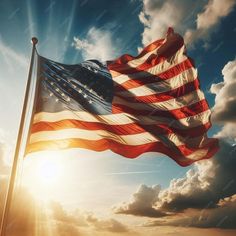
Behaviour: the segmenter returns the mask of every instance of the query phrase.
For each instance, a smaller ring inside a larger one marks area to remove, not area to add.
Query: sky
[[[180,167],[173,160],[159,153],[147,153],[134,160],[130,160],[108,151],[99,153],[81,149],[50,153],[44,152],[30,155],[20,162],[15,191],[10,217],[9,235],[71,235],[151,235],[194,235],[204,234],[215,235],[236,235],[236,173],[234,168],[236,163],[236,130],[235,126],[236,120],[236,44],[236,2],[232,0],[204,0],[200,1],[186,0],[102,0],[98,1],[92,0],[43,1],[29,0],[0,0],[0,185],[0,209],[2,209],[20,118],[31,53],[31,37],[35,36],[39,40],[37,48],[40,55],[59,62],[69,64],[76,64],[88,59],[109,60],[125,54],[137,55],[142,48],[157,39],[164,37],[168,27],[172,27],[185,38],[188,55],[194,59],[199,75],[201,85],[212,111],[212,120],[213,126],[208,133],[210,137],[219,137],[221,149],[212,159],[199,162],[188,167]]]

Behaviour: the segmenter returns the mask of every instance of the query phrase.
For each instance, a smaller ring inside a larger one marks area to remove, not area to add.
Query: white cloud
[[[87,223],[92,226],[95,230],[101,231],[105,231],[117,233],[122,233],[127,232],[130,230],[125,225],[120,222],[116,220],[111,218],[109,219],[102,219],[98,218],[92,214],[89,214],[86,218]]]
[[[236,93],[235,95],[236,87],[236,60],[232,61],[231,61],[226,64],[222,71],[223,77],[223,82],[221,82],[217,84],[213,84],[210,89],[210,91],[214,94],[216,94],[215,100],[215,104],[212,110],[213,111],[212,116],[212,120],[216,123],[222,124],[224,125],[223,129],[216,135],[218,136],[226,138],[226,137],[231,138],[236,138],[236,130],[235,126],[236,120]]]
[[[196,22],[197,24],[196,29],[192,30],[187,30],[185,34],[185,39],[186,43],[190,43],[199,39],[206,39],[212,31],[214,27],[218,25],[221,19],[226,16],[231,12],[234,7],[236,3],[234,0],[223,0],[225,1],[219,0],[210,0],[206,6],[204,7],[204,11],[203,11],[197,15],[197,19]]]
[[[142,35],[142,42],[144,46],[164,36],[166,31],[168,27],[174,27],[176,32],[185,34],[185,39],[186,43],[193,43],[198,40],[202,39],[206,40],[210,34],[219,23],[221,19],[229,14],[232,10],[236,2],[233,0],[209,0],[206,5],[206,1],[201,1],[181,0],[183,1],[169,0],[164,1],[162,0],[142,0],[143,4],[143,8],[139,15],[139,20],[144,26],[144,31]],[[193,30],[194,26],[196,20],[196,29]]]
[[[177,31],[183,28],[183,22],[186,17],[186,12],[191,12],[193,6],[192,1],[174,1],[170,0],[164,1],[158,0],[152,1],[154,0],[143,0],[143,9],[139,15],[140,22],[144,25],[144,31],[142,35],[142,42],[144,46],[155,40],[164,36],[166,31],[168,27],[174,27]]]
[[[88,32],[85,38],[74,37],[74,41],[72,44],[77,50],[81,51],[82,56],[85,60],[90,59],[97,59],[103,61],[109,60],[110,59],[114,59],[119,53],[117,41],[112,38],[112,36],[111,32],[107,30],[103,30],[92,27]]]
[[[223,128],[214,136],[216,137],[220,137],[228,139],[232,141],[236,141],[236,125],[235,127],[236,119],[236,97],[235,93],[236,89],[236,60],[227,63],[222,71],[223,78],[223,82],[218,83],[216,84],[212,84],[211,89],[210,87],[210,92],[216,95],[215,100],[215,104],[212,110],[212,121],[215,123],[222,124]]]

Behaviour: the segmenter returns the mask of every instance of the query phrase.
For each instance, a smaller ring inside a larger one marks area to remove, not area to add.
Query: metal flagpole
[[[26,88],[23,105],[21,116],[20,124],[18,132],[17,140],[15,150],[14,158],[8,188],[8,190],[4,207],[2,217],[0,233],[0,236],[6,236],[7,222],[8,217],[11,204],[12,197],[14,188],[14,184],[16,176],[19,156],[22,141],[24,125],[26,116],[26,112],[28,103],[30,87],[31,87],[32,78],[32,74],[34,62],[35,53],[36,49],[36,44],[38,43],[38,39],[34,37],[31,40],[32,44],[33,44],[29,71],[28,76]]]

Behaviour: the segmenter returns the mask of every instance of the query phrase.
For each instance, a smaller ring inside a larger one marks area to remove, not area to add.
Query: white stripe
[[[166,38],[160,45],[153,50],[149,52],[148,52],[143,56],[139,58],[135,59],[132,60],[127,63],[129,66],[130,67],[135,68],[139,66],[145,62],[151,54],[157,55],[157,51],[165,42],[166,44]]]
[[[195,68],[191,68],[187,70],[176,76],[169,79],[153,83],[152,83],[129,89],[126,91],[118,92],[118,94],[124,96],[128,97],[139,96],[145,96],[166,92],[172,90],[173,90],[186,84],[193,81],[197,78],[197,71]],[[132,80],[130,80],[132,85]]]
[[[190,127],[196,127],[200,125],[208,123],[212,111],[208,110],[193,116],[191,116],[177,120],[170,118],[163,117],[145,116],[133,116],[129,114],[125,113],[116,114],[102,115],[93,115],[90,113],[81,111],[79,112],[73,112],[66,110],[68,111],[64,111],[53,113],[43,112],[37,113],[34,117],[34,123],[43,122],[55,122],[63,120],[67,120],[69,119],[82,121],[89,122],[93,122],[106,124],[113,125],[123,125],[135,123],[146,125],[159,124],[165,124],[171,127],[174,127],[182,129],[187,129]]]
[[[207,153],[209,149],[200,149],[187,156],[185,157],[191,160],[199,160],[206,156]]]
[[[113,77],[113,79],[116,83],[121,84],[131,79],[137,79],[142,78],[142,79],[147,77],[151,75],[157,75],[166,71],[171,68],[172,68],[181,63],[187,59],[187,56],[185,55],[184,54],[185,47],[183,46],[182,48],[177,51],[175,55],[173,55],[171,59],[167,60],[165,60],[162,62],[144,71],[139,72],[130,74],[122,74],[116,77]]]
[[[125,106],[136,109],[137,110],[143,110],[153,112],[151,111],[158,110],[164,110],[169,111],[181,108],[187,106],[189,106],[204,99],[204,95],[202,91],[198,89],[181,97],[170,99],[165,101],[152,103],[134,102],[128,102],[125,100],[118,97],[114,97],[113,102],[114,106],[116,104],[126,105]]]
[[[118,135],[113,133],[106,130],[87,130],[76,128],[66,129],[54,131],[43,131],[31,134],[30,139],[30,144],[42,141],[50,141],[68,139],[74,139],[78,138],[93,141],[97,141],[102,139],[106,139],[115,141],[122,144],[135,146],[140,145],[147,144],[155,142],[162,142],[168,146],[172,147],[173,143],[176,146],[185,145],[186,143],[195,145],[199,143],[203,143],[206,140],[205,137],[188,138],[182,137],[173,133],[168,135],[160,135],[157,137],[148,132],[139,133],[139,134],[122,135]]]

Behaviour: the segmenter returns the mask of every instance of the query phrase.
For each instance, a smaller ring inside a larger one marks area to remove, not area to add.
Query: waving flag
[[[166,38],[154,42],[148,46],[136,57],[124,55],[115,60],[104,63],[94,60],[90,60],[74,65],[66,65],[38,56],[38,85],[36,91],[35,112],[28,142],[26,153],[30,153],[43,150],[54,150],[72,148],[84,148],[97,151],[103,151],[109,149],[114,152],[129,158],[134,158],[146,152],[159,152],[167,155],[183,166],[189,165],[195,161],[212,157],[219,147],[216,139],[208,138],[206,134],[211,125],[210,120],[210,111],[203,93],[200,89],[196,70],[191,59],[185,55],[185,46],[182,38],[170,30]]]

